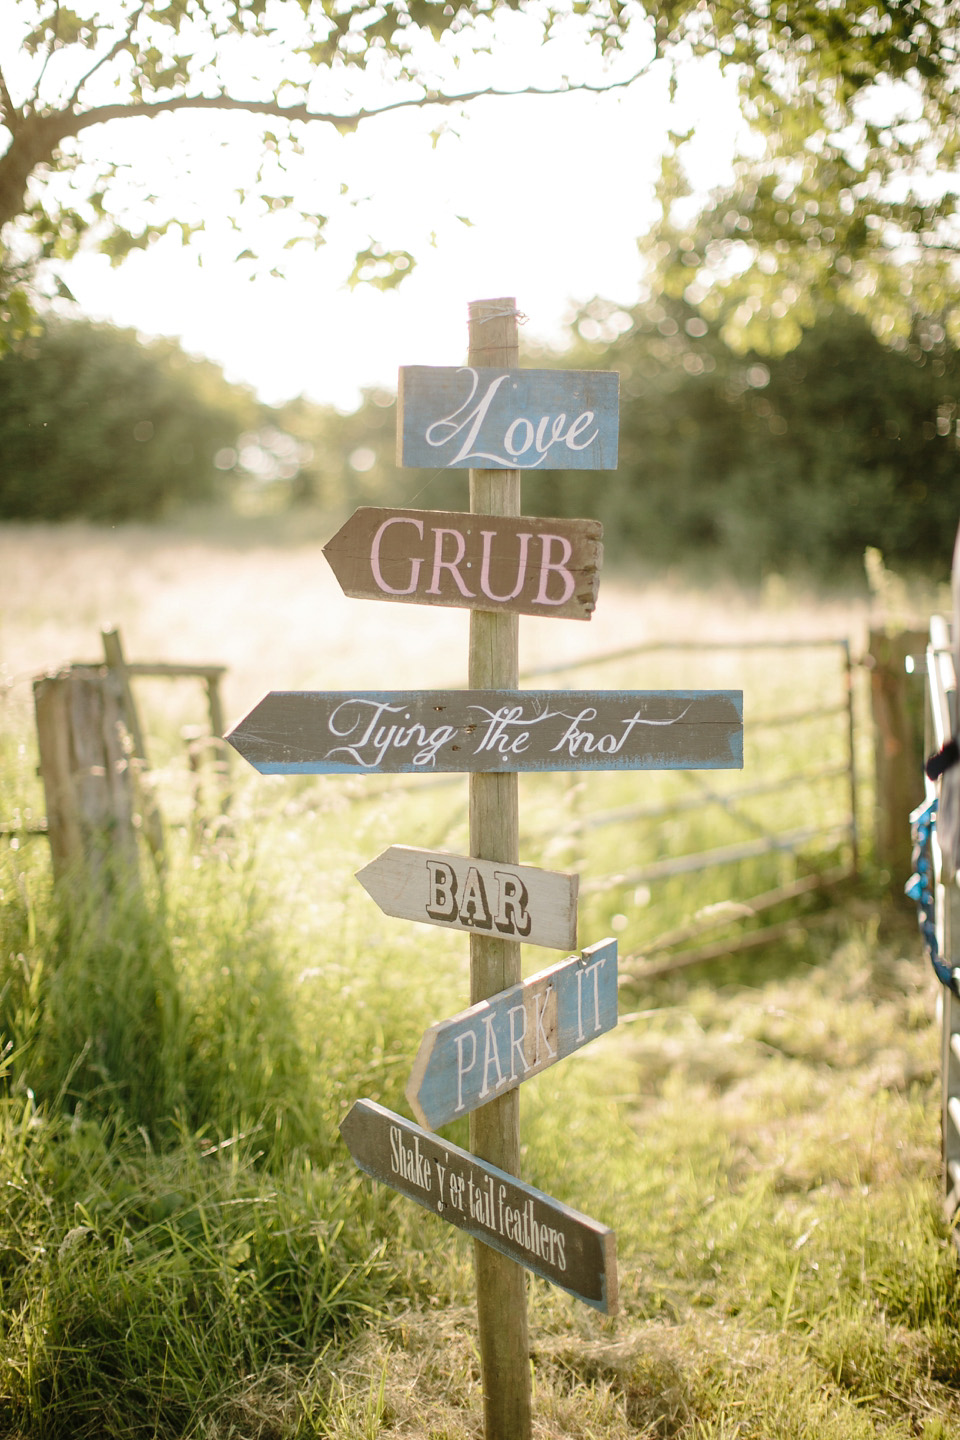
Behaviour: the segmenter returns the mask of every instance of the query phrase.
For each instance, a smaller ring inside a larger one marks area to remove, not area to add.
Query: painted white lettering
[[[510,1075],[511,1081],[517,1081],[518,1075],[521,1079],[528,1069],[524,1051],[524,1042],[526,1034],[526,1010],[524,1004],[521,1003],[508,1009],[509,1033],[509,1050],[511,1071]],[[515,1018],[520,1016],[519,1033],[517,1033],[517,1026]],[[516,1066],[519,1060],[519,1070]]]
[[[566,745],[569,754],[576,755],[580,747],[586,742],[588,751],[593,746],[589,743],[593,738],[591,732],[580,730],[580,722],[596,718],[597,712],[594,707],[585,707],[577,716],[572,718],[570,725],[555,745],[551,748],[553,753],[559,751]]]
[[[567,448],[574,450],[581,450],[587,448],[597,437],[599,433],[598,429],[580,443],[576,443],[578,435],[592,424],[595,418],[595,412],[588,410],[579,416],[577,420],[572,423],[565,437]]]
[[[457,1113],[464,1109],[463,1090],[463,1078],[476,1064],[477,1048],[476,1034],[473,1030],[468,1029],[455,1036],[455,1041],[457,1056]],[[465,1065],[464,1058],[467,1040],[469,1040],[471,1048],[470,1060]]]
[[[484,1045],[483,1080],[479,1095],[482,1100],[490,1093],[491,1088],[495,1089],[502,1084],[504,1079],[500,1061],[497,1039],[494,1027],[494,1017],[491,1013],[483,1017],[485,1030]],[[488,1084],[491,1066],[495,1067],[496,1073],[496,1078],[493,1088]]]
[[[606,963],[607,957],[603,957],[589,968],[593,980],[594,1008],[595,1023],[594,1027],[595,1033],[600,1031],[601,1027],[599,1000],[599,981],[600,971]]]
[[[537,428],[536,443],[536,448],[541,455],[545,454],[553,444],[559,443],[563,436],[563,428],[566,422],[565,412],[561,414],[553,418],[550,438],[546,439],[546,428],[551,423],[550,416],[545,416],[541,419]]]
[[[462,438],[460,449],[446,464],[453,467],[472,460],[481,469],[484,461],[509,468],[530,469],[544,464],[554,445],[564,445],[571,451],[584,450],[599,437],[599,427],[584,435],[594,424],[597,415],[591,409],[583,412],[568,424],[566,413],[542,416],[537,422],[523,416],[511,418],[500,442],[492,441],[493,449],[484,448],[489,442],[481,433],[498,391],[511,377],[506,373],[490,381],[482,395],[477,399],[480,379],[477,369],[462,366],[459,372],[469,377],[470,391],[464,402],[454,411],[429,425],[424,432],[425,443],[435,449],[450,445]],[[533,446],[537,457],[525,463],[521,459]]]
[[[475,751],[479,754],[487,750],[495,750],[504,755],[511,753],[521,754],[529,742],[529,731],[523,731],[511,740],[507,732],[509,727],[527,723],[523,717],[523,705],[511,707],[504,706],[494,713],[484,711],[489,717],[489,723]]]
[[[557,1051],[551,1044],[549,1035],[543,1025],[551,995],[555,992],[551,983],[543,993],[541,1006],[539,994],[534,996],[536,1029],[535,1056],[534,1064],[538,1066],[541,1062],[541,1038],[548,1060],[556,1059]]]
[[[430,424],[425,433],[426,442],[435,449],[448,443],[470,425],[466,438],[459,452],[449,464],[456,465],[471,455],[471,451],[496,392],[509,376],[503,375],[490,382],[484,395],[475,408],[471,411],[457,424],[452,423],[471,405],[479,382],[477,371],[470,367],[462,367],[461,372],[473,377],[470,394],[462,405],[450,415]],[[496,458],[476,455],[471,458]]]
[[[522,455],[534,442],[534,428],[530,421],[523,417],[518,417],[509,426],[504,437],[504,447],[513,458]],[[517,437],[521,427],[525,427],[524,436],[521,442],[517,444]]]
[[[408,748],[412,745],[420,746],[413,758],[413,764],[418,768],[433,764],[439,750],[455,737],[457,728],[446,725],[437,726],[427,737],[423,725],[413,724],[406,728],[401,724],[384,725],[378,723],[382,716],[403,714],[405,707],[362,697],[356,697],[344,701],[335,708],[328,721],[328,729],[333,736],[353,739],[353,743],[332,748],[326,758],[344,754],[360,767],[372,769],[384,764],[388,751]],[[370,716],[364,729],[363,721],[366,714]]]

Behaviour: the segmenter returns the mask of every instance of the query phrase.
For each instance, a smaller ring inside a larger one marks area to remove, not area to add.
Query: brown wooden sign
[[[551,519],[360,507],[324,547],[324,553],[346,596],[359,598],[589,620],[596,603],[602,552],[602,526],[598,521]]]
[[[600,770],[742,768],[742,693],[738,691],[466,691],[316,692],[270,692],[225,737],[260,773],[468,773]]]
[[[471,1236],[564,1289],[603,1313],[616,1314],[618,1301],[615,1235],[612,1230],[369,1100],[357,1100],[339,1128],[356,1164],[373,1178],[402,1193]]]
[[[394,844],[357,873],[356,877],[387,916],[559,949],[576,947],[578,876]]]

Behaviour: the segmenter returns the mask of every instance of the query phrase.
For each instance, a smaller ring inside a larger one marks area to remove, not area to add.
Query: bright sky
[[[284,222],[247,220],[239,234],[226,221],[238,188],[251,185],[265,120],[197,114],[97,127],[84,139],[84,153],[131,161],[144,190],[160,197],[159,213],[205,222],[205,233],[184,249],[175,232],[114,270],[96,254],[81,256],[64,274],[84,313],[144,332],[179,336],[187,349],[222,363],[229,378],[251,383],[268,402],[299,394],[352,409],[363,385],[394,388],[399,364],[457,364],[465,356],[467,302],[483,297],[515,296],[531,337],[558,342],[574,305],[598,295],[627,305],[639,298],[643,269],[636,242],[655,217],[652,190],[667,129],[695,129],[691,178],[698,189],[722,181],[739,122],[735,94],[710,68],[696,67],[669,106],[664,75],[654,72],[629,88],[604,94],[475,101],[463,114],[447,110],[398,112],[367,122],[351,137],[312,126],[304,154],[288,174],[264,177],[264,191],[295,194],[296,207],[330,215],[326,247],[283,250]],[[450,71],[455,89],[556,85],[563,73],[595,83],[641,71],[648,55],[640,34],[607,70],[579,44],[543,48],[520,16],[507,16],[490,57],[464,56],[460,69]],[[345,286],[355,253],[372,240],[414,253],[418,268],[394,293]],[[249,246],[262,260],[257,278],[237,255]],[[279,260],[286,272],[282,280],[265,273]],[[445,123],[452,128],[434,143],[430,133]]]

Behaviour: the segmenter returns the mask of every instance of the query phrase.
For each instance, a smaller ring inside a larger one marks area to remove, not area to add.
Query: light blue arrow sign
[[[608,939],[434,1026],[424,1035],[405,1091],[420,1124],[434,1130],[492,1100],[563,1059],[617,1024],[617,941]]]

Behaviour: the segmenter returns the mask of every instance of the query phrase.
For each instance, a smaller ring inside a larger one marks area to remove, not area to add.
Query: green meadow
[[[352,875],[392,842],[454,850],[466,845],[467,782],[385,783],[375,777],[259,777],[236,759],[226,779],[207,764],[191,769],[186,739],[206,713],[197,682],[135,682],[168,853],[162,880],[144,856],[142,894],[54,893],[46,839],[28,829],[43,813],[29,679],[64,662],[97,658],[102,625],[119,624],[128,658],[225,663],[227,715],[236,720],[266,689],[420,687],[465,683],[467,616],[343,600],[320,552],[335,523],[207,520],[160,527],[0,526],[0,821],[25,827],[0,842],[0,1431],[13,1440],[393,1440],[463,1440],[483,1434],[471,1244],[447,1225],[357,1172],[337,1128],[357,1097],[410,1114],[403,1089],[424,1028],[468,1003],[466,937],[382,917]],[[622,1313],[608,1319],[533,1277],[528,1287],[537,1440],[850,1440],[960,1437],[960,1273],[940,1203],[938,990],[910,914],[870,857],[870,758],[863,674],[857,672],[857,762],[863,849],[861,877],[764,918],[797,921],[778,942],[622,988],[618,1029],[522,1087],[523,1179],[617,1231]],[[753,591],[621,571],[603,584],[591,624],[520,622],[527,670],[672,639],[724,644],[709,655],[664,651],[563,672],[556,685],[744,688],[747,720],[744,776],[708,776],[718,792],[845,760],[840,721],[753,734],[749,717],[811,708],[843,697],[839,666],[818,652],[735,650],[734,641],[843,637],[861,654],[870,613],[863,596],[820,598],[773,580]],[[589,881],[775,829],[843,821],[843,785],[796,788],[743,801],[739,820],[703,793],[704,777],[639,775],[521,779],[522,860],[582,873],[581,943],[617,934],[624,955],[641,956],[669,932],[705,933],[719,906],[786,885],[804,872],[791,856],[777,853],[692,876],[589,890]],[[676,814],[590,826],[591,814],[673,803]],[[526,947],[525,974],[560,957]],[[937,595],[899,596],[922,619]],[[843,844],[829,841],[817,863],[843,864]],[[461,1121],[443,1132],[465,1146]]]

